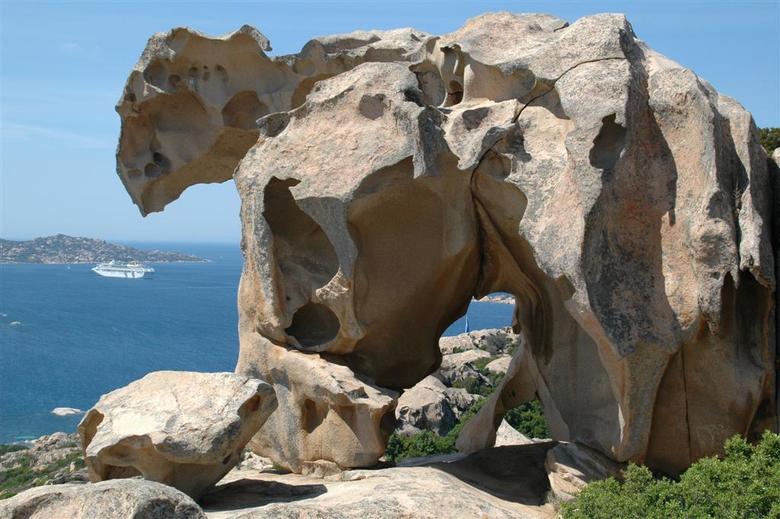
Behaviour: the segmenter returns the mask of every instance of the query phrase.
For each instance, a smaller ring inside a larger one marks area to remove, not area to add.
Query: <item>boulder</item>
[[[162,371],[151,373],[127,386],[102,396],[96,405],[88,411],[78,428],[90,478],[93,482],[141,475],[145,478],[172,486],[197,499],[203,491],[218,481],[240,461],[244,447],[276,407],[276,401],[272,387],[263,381],[229,373],[204,373]]]
[[[463,413],[478,400],[477,396],[471,395],[462,389],[446,387],[440,380],[433,376],[428,376],[412,388],[404,392],[399,399],[395,413],[400,425],[397,429],[399,433],[409,435],[430,429],[440,435],[446,435],[458,422]]]
[[[137,479],[123,479],[90,484],[72,484],[52,485],[33,488],[4,501],[0,501],[0,519],[49,519],[53,518],[82,519],[206,519],[206,516],[198,505],[187,495],[173,488],[159,483]]]
[[[508,370],[511,360],[511,355],[502,355],[497,358],[486,364],[485,369],[491,372],[498,374],[505,374]]]
[[[474,349],[452,354],[443,355],[441,365],[435,376],[441,380],[447,386],[461,386],[470,379],[478,381],[483,384],[489,384],[489,380],[474,366],[475,361],[482,359],[489,359],[492,355],[482,350]]]
[[[490,13],[473,18],[453,33],[435,36],[411,29],[335,36],[313,40],[297,55],[268,59],[268,40],[251,27],[217,39],[179,28],[153,37],[129,78],[119,107],[123,125],[117,156],[119,176],[142,213],[160,210],[191,185],[234,178],[242,204],[244,267],[238,295],[240,351],[236,372],[268,380],[279,394],[280,409],[255,436],[251,448],[296,471],[307,461],[330,460],[342,467],[371,466],[382,454],[398,393],[436,371],[442,361],[438,336],[467,309],[470,299],[501,291],[516,298],[513,329],[525,338],[523,381],[508,380],[480,424],[494,430],[509,403],[540,395],[554,439],[580,442],[618,461],[637,460],[673,474],[700,457],[719,453],[726,437],[778,428],[774,302],[775,272],[771,227],[774,214],[766,156],[749,112],[690,71],[648,48],[622,14],[598,14],[570,23],[550,15]]]
[[[574,443],[559,443],[553,448],[547,451],[545,465],[548,475],[553,499],[558,502],[569,501],[575,498],[589,482],[605,479],[611,476],[618,476],[623,468],[623,464],[616,463],[605,456],[585,446]]]

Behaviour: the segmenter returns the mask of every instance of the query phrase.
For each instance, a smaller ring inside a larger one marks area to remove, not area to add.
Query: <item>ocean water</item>
[[[134,244],[130,245],[191,253],[212,260],[202,264],[155,264],[156,274],[150,279],[130,280],[99,277],[89,270],[93,265],[0,265],[0,443],[29,439],[57,431],[73,431],[82,416],[55,417],[50,411],[56,407],[73,407],[86,410],[103,394],[157,370],[233,371],[238,353],[236,291],[241,271],[242,259],[238,245],[170,244]],[[469,325],[472,330],[507,326],[511,321],[512,306],[492,303],[472,303],[468,311]],[[465,317],[449,326],[444,335],[453,335],[464,331]]]

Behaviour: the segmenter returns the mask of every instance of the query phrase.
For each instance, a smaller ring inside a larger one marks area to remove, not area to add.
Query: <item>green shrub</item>
[[[464,389],[471,394],[483,396],[488,396],[494,389],[489,380],[486,380],[481,377],[467,376],[453,382],[452,387]]]
[[[511,426],[526,436],[533,438],[549,438],[550,434],[544,417],[541,404],[539,400],[533,400],[533,401],[525,403],[507,412],[504,418]]]
[[[394,462],[409,458],[456,452],[454,442],[449,436],[442,437],[431,431],[426,430],[410,436],[406,436],[394,433],[390,436],[386,451],[386,457]]]
[[[780,147],[780,128],[760,128],[759,131],[760,142],[768,154],[771,154],[774,150],[776,148]]]
[[[0,456],[8,453],[23,450],[27,450],[25,449],[29,448],[24,445],[18,444],[0,444]]]
[[[613,478],[589,484],[574,501],[562,505],[561,513],[564,519],[633,518],[780,518],[780,435],[766,431],[757,445],[753,446],[737,436],[726,441],[724,459],[704,458],[695,463],[676,482],[665,478],[655,479],[646,467],[631,465],[626,469],[622,483]]]

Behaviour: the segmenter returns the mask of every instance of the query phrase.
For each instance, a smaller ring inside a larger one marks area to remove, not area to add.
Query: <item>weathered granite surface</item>
[[[439,335],[476,298],[497,291],[515,295],[515,331],[523,336],[499,394],[483,411],[482,428],[493,429],[510,406],[539,395],[554,439],[580,442],[618,461],[635,460],[674,474],[702,456],[718,453],[726,437],[777,428],[775,269],[770,223],[775,215],[766,158],[749,112],[689,70],[646,47],[622,14],[593,15],[570,24],[554,16],[493,13],[476,17],[451,34],[436,36],[410,29],[353,33],[314,39],[297,55],[270,58],[268,39],[250,26],[216,39],[182,28],[154,35],[129,78],[118,107],[123,126],[117,155],[118,175],[143,214],[161,210],[192,184],[235,180],[242,203],[244,269],[239,290],[240,343],[237,372],[266,380],[275,387],[280,406],[251,442],[255,450],[296,471],[320,459],[342,467],[370,466],[382,455],[399,394],[440,367]],[[472,447],[490,438],[492,430],[472,433]]]

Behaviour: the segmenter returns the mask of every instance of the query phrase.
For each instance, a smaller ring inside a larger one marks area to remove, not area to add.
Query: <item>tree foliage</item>
[[[776,148],[780,147],[780,128],[760,128],[759,131],[760,141],[765,150],[766,150],[767,154],[771,154]]]
[[[511,426],[526,436],[532,438],[550,438],[550,433],[543,414],[541,403],[538,399],[524,404],[508,411],[504,418]]]

